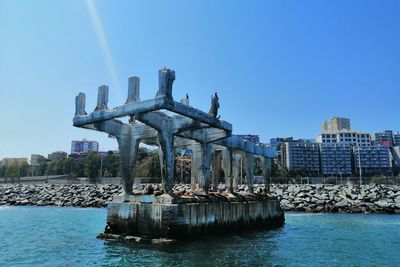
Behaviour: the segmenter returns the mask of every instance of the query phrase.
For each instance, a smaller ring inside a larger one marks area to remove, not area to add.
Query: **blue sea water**
[[[106,209],[93,209],[42,207],[2,207],[0,209],[0,266],[400,266],[400,215],[328,214],[287,213],[285,226],[279,229],[212,237],[204,237],[195,241],[179,243],[172,246],[157,248],[140,244],[129,245],[104,241],[95,238],[105,227]]]

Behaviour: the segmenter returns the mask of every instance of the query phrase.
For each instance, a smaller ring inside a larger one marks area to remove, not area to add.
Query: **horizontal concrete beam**
[[[210,125],[211,127],[221,129],[231,133],[232,130],[232,126],[230,123],[223,121],[219,120],[216,118],[211,116],[207,113],[192,107],[183,104],[175,101],[174,101],[166,103],[167,104],[165,108],[170,111],[174,112],[193,119],[206,124]]]
[[[239,150],[253,154],[271,158],[277,157],[277,153],[276,151],[266,147],[258,145],[258,144],[244,140],[238,136],[233,135],[224,139],[213,142],[213,144],[219,145],[236,150]]]
[[[95,111],[88,115],[79,115],[74,117],[73,122],[73,126],[82,126],[86,124],[89,124],[103,121],[121,117],[132,115],[139,113],[149,112],[161,109],[164,109],[166,105],[167,99],[163,97],[159,97],[161,98],[157,98],[134,103],[125,104],[125,105],[117,107],[111,110],[103,110]]]

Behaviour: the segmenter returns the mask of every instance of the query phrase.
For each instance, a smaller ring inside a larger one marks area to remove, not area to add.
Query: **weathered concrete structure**
[[[262,189],[264,195],[239,195],[235,193],[238,183],[239,170],[243,161],[245,176],[245,183],[253,194],[253,161],[255,156],[261,158],[263,175],[267,178],[270,168],[271,158],[276,157],[275,152],[267,148],[232,135],[232,125],[218,118],[219,99],[217,94],[212,96],[210,112],[206,113],[190,106],[188,95],[180,102],[174,101],[172,95],[172,85],[175,78],[175,72],[166,68],[159,70],[159,89],[154,99],[140,101],[140,82],[138,77],[129,77],[128,97],[124,105],[112,109],[108,108],[108,86],[99,86],[97,105],[93,113],[87,114],[85,110],[85,95],[81,92],[76,98],[76,112],[73,122],[75,126],[105,132],[117,139],[123,168],[124,195],[114,200],[109,206],[108,223],[111,232],[168,237],[190,236],[200,231],[192,229],[199,227],[206,232],[223,225],[228,230],[240,225],[245,226],[271,224],[278,225],[283,223],[283,214],[276,199],[269,199],[265,196],[267,188]],[[140,142],[151,145],[159,145],[159,150],[163,195],[136,196],[132,194],[132,187],[135,176],[136,153]],[[176,147],[189,147],[192,151],[192,193],[190,197],[177,196],[173,190],[174,180],[174,152]],[[224,196],[216,193],[222,164],[228,191]],[[129,116],[128,122],[124,123],[116,118]],[[148,231],[143,229],[150,227]]]

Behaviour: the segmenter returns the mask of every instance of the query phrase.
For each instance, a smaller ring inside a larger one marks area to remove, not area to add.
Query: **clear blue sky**
[[[104,134],[72,127],[75,97],[79,91],[87,93],[87,111],[93,110],[96,102],[97,87],[102,84],[110,85],[110,107],[117,106],[125,102],[128,76],[141,76],[141,99],[148,99],[156,94],[158,82],[158,70],[165,65],[177,71],[173,94],[177,101],[188,92],[193,106],[208,112],[211,94],[219,92],[221,118],[233,124],[235,134],[258,133],[264,142],[275,136],[294,136],[300,138],[314,138],[320,131],[321,122],[334,116],[350,117],[353,128],[372,132],[387,129],[400,130],[400,1],[204,1],[28,1],[0,0],[0,158],[7,157],[28,156],[32,153],[46,154],[56,150],[70,151],[71,140],[84,138],[98,140],[101,151],[116,148],[116,142]]]

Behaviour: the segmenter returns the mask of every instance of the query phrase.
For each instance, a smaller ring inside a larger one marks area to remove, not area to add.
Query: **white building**
[[[316,142],[324,144],[339,143],[345,143],[350,144],[354,146],[367,147],[371,146],[370,134],[366,132],[357,131],[349,130],[340,130],[342,131],[328,132],[319,134],[316,139]]]

